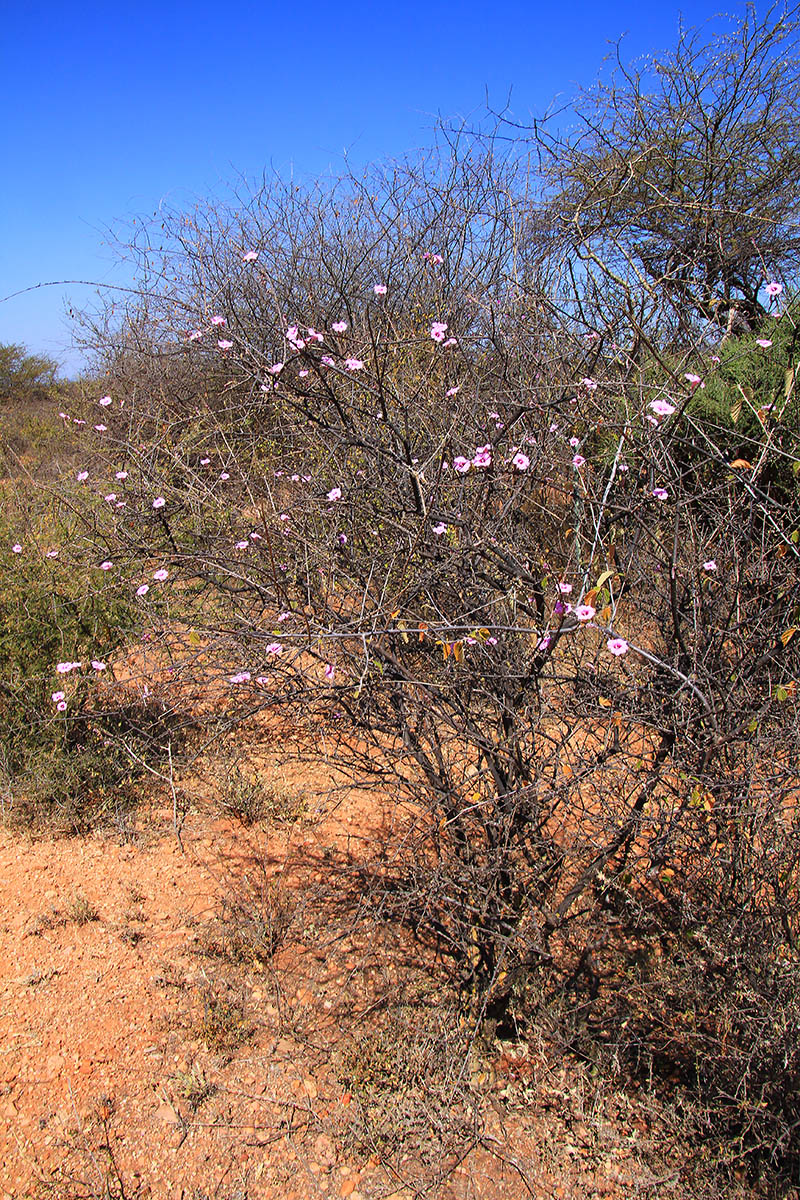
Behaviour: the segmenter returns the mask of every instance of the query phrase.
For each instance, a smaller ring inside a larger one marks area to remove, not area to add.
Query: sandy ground
[[[354,796],[330,808],[312,806],[301,821],[247,828],[202,806],[188,813],[178,842],[169,809],[140,811],[133,828],[105,830],[83,838],[38,839],[0,828],[0,1197],[179,1198],[186,1200],[303,1200],[307,1197],[402,1198],[624,1197],[660,1194],[648,1124],[623,1096],[593,1097],[567,1064],[536,1065],[518,1048],[478,1067],[461,1058],[448,1068],[449,1090],[435,1080],[436,1059],[416,1074],[407,1066],[457,1023],[436,983],[435,964],[420,970],[416,951],[399,931],[378,926],[361,905],[356,858],[391,835],[373,801]],[[236,934],[255,905],[275,953],[254,955]],[[305,782],[310,796],[320,779]]]

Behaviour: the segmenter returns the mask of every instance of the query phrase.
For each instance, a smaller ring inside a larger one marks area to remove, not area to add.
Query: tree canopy
[[[591,269],[660,291],[686,319],[701,319],[732,332],[756,328],[765,317],[762,288],[766,280],[793,274],[800,260],[800,207],[797,184],[800,167],[800,72],[798,68],[798,7],[773,6],[761,20],[751,6],[744,19],[721,33],[715,25],[681,30],[675,49],[626,65],[618,43],[612,78],[580,93],[571,111],[575,124],[566,132],[547,122],[528,131],[542,158],[547,188],[546,206],[557,241]]]

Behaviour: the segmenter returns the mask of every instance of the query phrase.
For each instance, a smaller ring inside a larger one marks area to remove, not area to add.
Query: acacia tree
[[[545,209],[553,238],[589,272],[602,275],[601,291],[614,276],[636,285],[639,292],[671,301],[673,327],[698,319],[734,333],[759,327],[766,313],[762,284],[782,274],[792,278],[800,257],[799,207],[796,182],[800,168],[800,85],[797,5],[774,4],[761,20],[750,5],[746,17],[726,31],[682,28],[675,49],[631,64],[623,61],[619,44],[612,78],[580,93],[569,109],[527,131],[515,127],[513,136],[536,148],[543,163],[549,196]]]
[[[19,398],[35,392],[43,394],[53,385],[58,368],[57,364],[46,356],[30,354],[24,346],[17,344],[0,344],[0,399]]]

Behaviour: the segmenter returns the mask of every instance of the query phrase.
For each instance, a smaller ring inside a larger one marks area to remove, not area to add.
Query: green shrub
[[[154,694],[145,695],[112,681],[112,659],[132,640],[138,617],[125,585],[110,580],[87,548],[82,548],[68,504],[35,505],[27,511],[11,502],[0,519],[0,764],[5,777],[4,790],[14,819],[48,823],[73,832],[133,802],[133,781],[145,762],[158,759],[179,736],[177,715]],[[57,665],[80,663],[74,670],[58,673]],[[106,665],[104,670],[94,669],[92,663]]]

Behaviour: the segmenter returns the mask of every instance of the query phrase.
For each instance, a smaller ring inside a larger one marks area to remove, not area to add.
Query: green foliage
[[[800,337],[798,333],[798,309],[793,306],[761,334],[723,341],[718,350],[719,363],[709,372],[704,389],[696,391],[688,411],[707,426],[718,449],[729,463],[741,458],[756,467],[765,461],[765,470],[760,482],[774,485],[784,499],[796,493],[798,479],[793,465],[800,455],[800,395],[797,378],[800,367]],[[762,346],[759,339],[772,343]]]
[[[79,683],[67,683],[54,672],[57,662],[80,661],[86,669],[89,660],[112,655],[130,635],[134,620],[134,609],[126,595],[110,584],[105,574],[87,563],[85,555],[72,553],[69,545],[72,528],[57,505],[37,522],[7,506],[0,525],[0,678],[2,682],[2,713],[6,730],[13,729],[28,743],[42,738],[49,744],[53,725],[51,693],[63,684],[79,707],[87,701],[90,676],[82,669]],[[17,755],[6,742],[6,753],[12,765]],[[15,552],[12,546],[21,545],[21,552]],[[46,556],[57,549],[57,557]]]
[[[28,353],[24,346],[17,344],[0,344],[0,400],[21,399],[30,394],[47,390],[54,384],[58,367],[54,361],[45,356]]]
[[[50,824],[67,831],[78,831],[132,803],[135,794],[132,785],[144,761],[157,761],[166,753],[168,742],[181,739],[172,712],[156,696],[145,697],[113,683],[106,672],[92,670],[91,661],[111,660],[132,637],[137,618],[129,592],[96,567],[89,546],[81,548],[66,506],[35,504],[25,512],[8,502],[0,519],[0,760],[14,820]],[[60,675],[55,668],[63,662],[80,662],[80,668]],[[52,695],[64,692],[66,708],[60,712]],[[58,557],[48,558],[50,548],[58,548]]]

